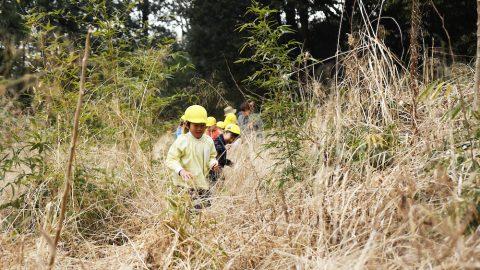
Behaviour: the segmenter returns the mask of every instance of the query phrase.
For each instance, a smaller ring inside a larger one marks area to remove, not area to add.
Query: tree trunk
[[[293,0],[287,0],[287,2],[284,9],[286,16],[286,23],[291,26],[293,30],[296,30],[297,28],[296,18],[295,4]]]
[[[295,0],[287,0],[284,9],[286,20],[286,24],[290,26],[294,33],[290,33],[285,35],[282,39],[284,41],[295,40],[299,40],[297,39],[298,35],[298,25],[296,21],[296,17]],[[293,52],[290,52],[290,56],[294,57],[296,53],[296,52],[291,51]]]
[[[356,0],[345,0],[345,12],[344,17],[345,15],[345,21],[347,24],[346,29],[346,33],[352,34],[353,30],[353,16],[354,8]]]
[[[474,110],[478,110],[480,106],[479,101],[480,103],[479,97],[480,93],[480,0],[477,0],[477,45],[476,58],[475,75],[475,79],[474,106]]]
[[[148,37],[148,32],[149,28],[148,19],[150,12],[150,4],[149,0],[143,0],[142,4],[141,2],[142,21],[142,29],[143,37],[146,38]]]
[[[309,28],[308,30],[309,24],[309,14],[308,10],[309,6],[309,2],[304,0],[299,3],[298,9],[300,20],[300,32],[302,39],[304,50],[309,50],[310,46],[309,41]]]
[[[418,86],[418,75],[419,51],[419,33],[421,21],[420,5],[419,0],[412,0],[411,22],[410,39],[410,61],[409,65],[410,77],[410,86],[412,97],[412,118],[413,126],[416,133],[417,130],[417,123],[416,125],[417,117],[417,108]]]
[[[260,3],[264,6],[269,6],[274,9],[277,10],[281,11],[283,6],[283,1],[273,0],[260,0],[259,3]],[[281,12],[275,12],[275,13],[271,15],[271,17],[277,24],[278,25],[282,25],[281,14]]]

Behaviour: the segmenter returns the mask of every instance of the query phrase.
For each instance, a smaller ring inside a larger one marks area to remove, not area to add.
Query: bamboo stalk
[[[52,248],[49,262],[48,269],[52,269],[54,265],[55,261],[56,254],[56,250],[62,229],[68,200],[68,196],[71,188],[72,183],[72,174],[73,162],[75,155],[76,146],[77,142],[79,121],[83,100],[83,96],[85,91],[85,79],[86,67],[89,54],[90,44],[90,35],[93,29],[89,28],[87,32],[85,44],[84,55],[82,61],[80,81],[79,92],[74,118],[72,135],[71,139],[70,152],[68,161],[65,184],[63,194],[61,200],[60,217],[58,223],[55,236],[53,243],[51,247]]]
[[[475,83],[474,87],[474,105],[473,103],[474,110],[478,110],[480,99],[479,101],[480,83],[480,0],[477,0],[477,40],[476,57],[475,74],[474,79]]]
[[[412,115],[414,134],[418,133],[417,120],[417,106],[419,90],[418,87],[418,73],[417,69],[418,67],[419,49],[419,44],[418,40],[421,21],[420,5],[419,0],[412,0],[411,3],[412,10],[411,13],[411,19],[410,42],[410,61],[409,65],[410,75],[410,87],[412,94]]]

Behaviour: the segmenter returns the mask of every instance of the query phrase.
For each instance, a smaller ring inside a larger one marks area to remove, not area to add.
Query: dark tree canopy
[[[214,0],[210,1],[194,0],[187,14],[189,19],[190,27],[187,37],[187,50],[190,55],[198,73],[205,78],[219,77],[229,88],[234,86],[233,80],[228,69],[235,75],[235,79],[243,79],[251,71],[249,66],[240,66],[234,63],[239,57],[239,52],[243,42],[244,33],[237,31],[238,27],[245,22],[246,18],[245,14],[250,3],[250,0]],[[238,96],[239,93],[234,94],[233,92],[228,96],[233,97]]]
[[[68,38],[76,38],[84,35],[88,25],[115,19],[123,22],[123,27],[116,38],[122,41],[122,45],[130,49],[154,47],[174,37],[173,28],[179,28],[183,39],[173,47],[177,50],[185,50],[195,67],[195,73],[188,76],[197,76],[216,83],[221,82],[227,90],[226,99],[240,102],[241,96],[236,84],[243,88],[250,88],[241,82],[256,69],[254,65],[245,63],[241,64],[234,62],[243,57],[248,57],[249,52],[239,53],[247,34],[238,32],[239,26],[252,19],[246,12],[252,0],[179,0],[175,1],[163,0],[30,0],[0,0],[0,77],[5,78],[17,77],[32,71],[25,69],[24,50],[28,43],[29,30],[26,24],[26,15],[34,13],[43,14],[41,20],[57,28],[56,32]],[[285,36],[284,40],[293,39],[300,43],[303,50],[308,51],[315,59],[325,59],[334,55],[337,48],[337,37],[341,24],[340,46],[342,50],[348,49],[347,34],[357,32],[362,26],[366,17],[375,24],[381,14],[382,37],[388,47],[403,60],[408,60],[410,17],[410,0],[395,0],[385,1],[371,0],[257,0],[261,4],[271,6],[279,11],[270,18],[279,25],[290,25],[295,33]],[[457,61],[470,62],[475,52],[476,2],[472,0],[421,0],[422,20],[420,37],[423,41],[422,49],[434,46],[448,58],[450,44]],[[260,89],[249,89],[259,94],[264,94]]]
[[[20,6],[16,0],[1,0],[0,11],[0,76],[9,77],[17,73],[22,73],[23,69],[23,65],[18,62],[19,54],[17,49],[19,44],[28,34],[28,30],[25,24],[25,22],[20,13]]]
[[[220,79],[226,82],[232,92],[237,91],[231,84],[232,80],[226,69],[225,59],[235,75],[237,81],[241,81],[248,74],[252,67],[233,64],[234,60],[246,56],[239,53],[239,49],[243,43],[241,34],[234,30],[239,26],[250,19],[244,14],[251,1],[247,0],[238,1],[224,0],[207,1],[193,0],[188,13],[190,28],[188,33],[187,48],[198,71],[203,77],[208,77],[217,72]],[[347,34],[357,31],[364,23],[365,17],[376,24],[379,14],[381,1],[375,0],[365,0],[361,1],[349,0],[344,1],[334,0],[263,0],[258,2],[273,7],[279,11],[273,19],[278,23],[290,25],[297,33],[287,36],[301,43],[304,50],[309,51],[316,59],[325,59],[335,54],[340,23],[342,16],[342,7],[345,2],[340,43],[341,49],[347,49]],[[449,32],[453,52],[458,55],[473,56],[475,51],[475,38],[476,16],[474,0],[462,0],[456,1],[442,0],[422,1],[422,28],[421,37],[424,41],[426,47],[438,47],[445,55],[449,52],[447,36],[443,27]],[[382,7],[380,26],[382,27],[382,37],[389,48],[403,60],[407,59],[409,42],[408,37],[408,32],[410,28],[410,9],[409,0],[386,1]],[[471,57],[458,57],[463,61],[469,61]],[[361,15],[359,2],[362,2],[363,16]],[[439,14],[444,18],[444,25]]]

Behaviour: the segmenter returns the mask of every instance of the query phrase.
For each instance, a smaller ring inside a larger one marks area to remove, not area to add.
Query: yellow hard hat
[[[216,126],[222,129],[225,129],[226,123],[222,121],[218,121],[216,125],[218,125]]]
[[[226,125],[231,124],[237,124],[237,118],[235,114],[233,113],[227,113],[225,116],[225,121]]]
[[[182,115],[180,119],[183,121],[187,120],[185,119],[185,115]]]
[[[208,117],[207,119],[206,126],[209,127],[216,125],[216,123],[217,123],[215,118],[213,117]]]
[[[228,131],[233,133],[237,135],[240,135],[241,131],[239,126],[235,124],[230,124],[226,126],[225,131]]]
[[[185,116],[185,121],[198,124],[206,124],[207,122],[207,112],[205,108],[201,106],[197,105],[192,105],[186,109],[184,116]]]

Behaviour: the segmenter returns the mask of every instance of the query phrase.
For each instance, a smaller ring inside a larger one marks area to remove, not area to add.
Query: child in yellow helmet
[[[241,131],[239,126],[235,124],[230,124],[225,127],[224,133],[218,136],[218,137],[214,142],[217,155],[216,157],[218,161],[220,168],[222,168],[225,166],[229,166],[233,164],[227,157],[227,145],[232,143],[236,141],[240,136]],[[211,172],[211,177],[212,181],[216,182],[219,176],[219,172]]]
[[[208,117],[207,120],[206,127],[207,125],[206,134],[206,135],[210,136],[214,141],[221,133],[222,132],[218,129],[216,119],[213,117]]]
[[[222,131],[225,129],[226,125],[224,121],[218,121],[217,124],[217,128],[221,130]]]
[[[224,121],[226,126],[228,126],[230,124],[237,124],[237,118],[235,114],[233,113],[228,113],[226,114],[225,115],[225,119]]]
[[[219,171],[218,161],[216,159],[216,149],[213,141],[209,136],[203,135],[206,129],[207,113],[205,109],[198,105],[194,105],[187,108],[185,112],[185,121],[190,132],[180,135],[171,146],[167,154],[166,163],[167,167],[174,172],[173,182],[175,186],[186,188],[191,195],[193,200],[200,200],[203,202],[195,204],[196,209],[202,208],[206,199],[208,206],[209,204],[208,200],[210,184],[207,177],[210,171]]]

